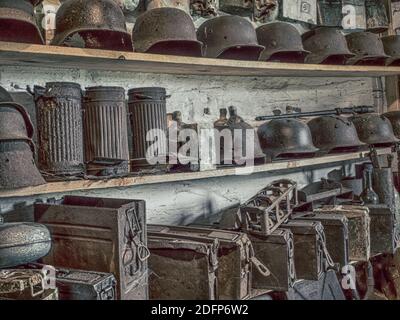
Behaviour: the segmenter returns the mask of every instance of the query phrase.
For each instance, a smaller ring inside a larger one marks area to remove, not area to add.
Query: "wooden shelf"
[[[123,71],[188,75],[253,76],[315,77],[370,77],[400,75],[400,67],[345,66],[319,65],[262,62],[254,61],[241,61],[171,56],[88,49],[24,44],[16,43],[0,42],[0,65],[20,66],[24,65],[57,68],[76,68],[92,70]]]
[[[100,189],[124,187],[152,184],[176,182],[221,177],[232,176],[240,174],[246,174],[246,172],[238,168],[226,168],[209,171],[177,173],[140,176],[110,179],[106,180],[84,180],[53,182],[39,186],[10,190],[0,191],[0,198],[21,197],[55,193],[62,193],[81,190]],[[369,151],[367,151],[343,154],[331,155],[315,158],[303,159],[292,161],[287,161],[277,162],[256,166],[251,174],[265,172],[274,172],[297,168],[301,168],[311,166],[337,163],[347,161],[355,161],[365,159],[368,155]],[[391,153],[391,148],[377,149],[378,154],[386,154]]]

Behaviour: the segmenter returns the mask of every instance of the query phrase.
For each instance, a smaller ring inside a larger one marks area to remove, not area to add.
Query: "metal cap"
[[[347,35],[346,38],[348,46],[351,52],[355,54],[355,56],[347,60],[347,64],[358,65],[371,65],[384,66],[387,58],[389,58],[389,56],[385,54],[383,44],[379,36],[373,33],[369,32],[355,32]]]
[[[395,136],[393,130],[391,123],[388,118],[382,115],[376,114],[363,114],[359,115],[354,115],[351,119],[355,126],[360,140],[365,143],[377,147],[382,146],[391,145],[399,141]]]
[[[292,24],[285,22],[272,22],[259,27],[256,30],[257,37],[259,44],[265,47],[260,56],[260,60],[267,61],[294,62],[304,63],[305,57],[311,52],[304,50],[300,32]]]
[[[136,21],[132,35],[135,51],[160,54],[168,54],[186,56],[201,56],[202,43],[197,40],[196,35],[195,27],[191,16],[181,9],[164,7],[150,10],[140,15]]]
[[[0,41],[28,43],[35,44],[44,44],[44,40],[39,28],[38,28],[34,14],[34,7],[29,1],[0,0]]]
[[[258,134],[263,152],[272,159],[277,158],[283,158],[313,156],[318,150],[314,145],[309,127],[303,121],[296,119],[276,119],[265,123],[259,127]]]
[[[305,50],[312,52],[306,58],[306,63],[323,64],[339,64],[337,65],[345,64],[346,60],[354,56],[349,49],[345,37],[340,30],[326,27],[321,27],[308,32],[303,35],[303,43]]]
[[[34,130],[33,125],[29,116],[25,109],[22,105],[12,102],[0,102],[0,140],[15,140],[13,139],[31,140],[33,136]]]
[[[219,58],[243,60],[258,60],[261,52],[265,48],[258,44],[256,32],[251,22],[243,17],[235,16],[221,16],[206,21],[198,28],[197,33],[198,40],[204,43],[203,52],[204,56],[211,58]]]
[[[53,45],[59,45],[114,50],[123,50],[132,51],[132,45],[131,38],[126,28],[125,18],[122,10],[114,0],[66,0],[58,10],[56,16],[56,28],[55,35],[52,42]]]
[[[390,57],[386,60],[386,64],[388,65],[395,66],[399,66],[400,64],[400,36],[398,35],[389,35],[391,36],[386,36],[381,38],[381,40],[383,44],[385,52]]]
[[[331,115],[333,116],[323,116],[312,119],[307,123],[311,132],[314,145],[322,151],[327,153],[340,152],[355,151],[366,145],[359,140],[355,126],[351,121],[344,117]]]

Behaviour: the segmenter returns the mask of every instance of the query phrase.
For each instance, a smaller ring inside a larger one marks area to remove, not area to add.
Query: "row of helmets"
[[[349,118],[347,117],[333,115],[316,117],[310,120],[306,123],[301,120],[292,118],[272,120],[261,125],[258,129],[258,134],[261,147],[268,160],[272,160],[282,158],[293,158],[311,157],[316,154],[337,153],[356,151],[370,146],[377,147],[383,147],[392,146],[400,141],[400,111],[393,111],[380,115],[375,113],[367,114],[355,115]]]
[[[56,30],[52,45],[132,51],[133,47],[136,52],[231,59],[334,64],[350,64],[397,65],[400,60],[400,36],[390,36],[380,39],[378,35],[368,32],[354,32],[345,36],[341,29],[323,27],[312,30],[302,35],[295,26],[287,22],[274,22],[263,25],[255,29],[250,20],[237,16],[220,16],[205,21],[197,30],[190,15],[180,9],[169,7],[151,9],[140,15],[136,21],[131,36],[127,31],[124,15],[120,7],[113,0],[66,0],[59,9],[56,18]],[[35,21],[32,3],[26,0],[19,1],[1,0],[0,7],[2,14],[0,18],[0,40],[35,43],[44,43]]]

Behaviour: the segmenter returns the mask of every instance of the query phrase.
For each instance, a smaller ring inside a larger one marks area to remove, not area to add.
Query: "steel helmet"
[[[357,130],[358,135],[361,141],[365,143],[376,147],[383,146],[391,145],[399,141],[395,136],[393,130],[392,126],[389,120],[385,116],[377,114],[362,114],[360,115],[356,115],[351,118],[351,120],[354,124]]]
[[[197,37],[204,45],[203,50],[204,56],[211,58],[219,58],[243,60],[258,60],[260,54],[264,47],[258,44],[255,30],[251,22],[243,17],[235,16],[221,16],[206,21],[197,29]]]
[[[384,113],[383,116],[385,116],[391,122],[394,133],[397,138],[400,138],[400,111],[389,111],[391,112]]]
[[[304,49],[312,52],[306,58],[306,63],[323,64],[345,64],[346,60],[354,56],[349,49],[345,37],[339,29],[325,27],[321,27],[302,34]]]
[[[355,151],[366,145],[358,139],[357,131],[353,123],[345,117],[337,116],[331,115],[333,116],[323,116],[312,119],[307,123],[311,132],[314,145],[322,151],[328,153],[338,152]]]
[[[32,149],[33,144],[29,141],[19,140],[0,140],[0,189],[10,189],[41,185],[45,183],[45,182],[38,169],[35,164]]]
[[[400,36],[398,35],[389,35],[391,36],[386,36],[381,38],[384,48],[385,52],[389,57],[386,62],[387,65],[395,66],[399,66],[400,64]]]
[[[34,44],[44,44],[44,40],[39,28],[38,28],[34,14],[34,7],[29,1],[19,0],[18,1],[12,0],[0,0],[0,41],[29,43]]]
[[[187,56],[201,56],[202,43],[197,40],[194,23],[190,15],[180,9],[168,7],[163,7],[150,10],[140,15],[135,23],[132,35],[135,51],[160,54],[167,54]]]
[[[296,119],[275,119],[261,125],[258,130],[258,134],[263,152],[265,153],[270,160],[277,158],[304,157],[313,156],[318,150],[314,145],[309,127],[303,121]]]
[[[260,60],[267,61],[296,62],[304,62],[305,57],[311,52],[304,50],[300,32],[292,24],[285,22],[273,22],[261,26],[256,29],[257,38],[260,45],[264,46],[266,48],[261,52]]]
[[[384,49],[383,44],[379,36],[373,33],[369,32],[355,32],[347,35],[346,38],[348,46],[351,52],[352,52],[356,55],[348,60],[346,64],[361,65],[373,65],[384,66],[387,58],[390,58],[385,53]]]
[[[131,38],[126,28],[125,19],[122,10],[114,0],[66,0],[58,10],[56,16],[56,29],[52,44],[57,45],[91,48],[114,50],[121,50],[132,51],[132,45]]]

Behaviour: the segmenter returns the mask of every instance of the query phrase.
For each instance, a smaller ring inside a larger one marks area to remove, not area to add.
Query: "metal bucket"
[[[129,171],[128,129],[127,128],[127,113],[125,99],[125,90],[120,87],[90,87],[86,89],[84,100],[84,126],[85,148],[85,160],[87,173],[91,175],[98,175],[102,176],[127,174]]]
[[[78,175],[84,173],[83,156],[83,132],[82,117],[81,96],[82,98],[81,88],[79,84],[64,82],[53,82],[45,84],[47,88],[35,87],[35,97],[37,112],[38,138],[39,150],[38,154],[39,162],[39,168],[44,172],[55,175]]]
[[[167,97],[165,88],[153,87],[147,88],[136,88],[128,91],[129,98],[128,102],[131,122],[133,147],[133,151],[131,167],[132,171],[136,171],[144,168],[148,168],[157,164],[162,164],[162,162],[154,161],[157,163],[151,164],[147,161],[146,156],[148,150],[150,146],[155,148],[155,155],[161,158],[167,155],[167,142],[165,138],[160,139],[153,143],[155,136],[148,131],[155,129],[161,130],[167,138],[167,123],[166,100]],[[147,141],[146,136],[148,134],[151,141]]]

